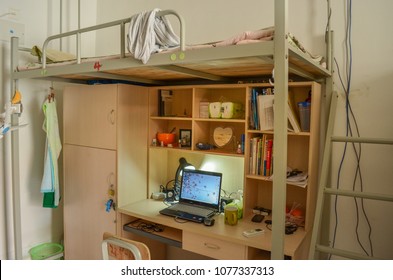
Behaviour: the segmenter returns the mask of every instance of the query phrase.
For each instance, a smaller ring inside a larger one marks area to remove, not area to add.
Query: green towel
[[[58,120],[56,106],[56,101],[54,100],[50,103],[47,99],[43,105],[43,110],[45,117],[43,125],[43,129],[46,133],[47,138],[46,145],[46,149],[43,182],[42,180],[41,186],[41,190],[44,194],[43,205],[48,205],[46,207],[57,207],[60,200],[60,191],[58,169],[58,160],[62,147],[59,133]],[[47,192],[49,195],[45,196]],[[47,158],[49,155],[50,159]]]
[[[57,207],[54,203],[55,196],[54,192],[47,192],[49,193],[44,193],[43,200],[43,207],[48,208],[57,208]]]

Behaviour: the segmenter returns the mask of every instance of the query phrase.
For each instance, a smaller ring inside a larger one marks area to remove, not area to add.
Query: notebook
[[[199,170],[189,170],[185,169],[183,173],[181,180],[179,199],[179,202],[159,211],[160,214],[179,218],[196,222],[203,222],[205,218],[209,218],[219,211],[220,207],[220,197],[222,177],[222,173]]]

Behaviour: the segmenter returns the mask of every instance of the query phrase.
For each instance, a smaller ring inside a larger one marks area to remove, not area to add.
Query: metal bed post
[[[275,1],[274,15],[275,27],[274,50],[274,73],[275,79],[274,88],[275,94],[274,109],[275,113],[274,122],[274,155],[275,159],[273,163],[274,174],[273,187],[273,206],[274,210],[272,214],[272,220],[274,221],[272,225],[272,244],[271,259],[284,259],[285,222],[286,186],[287,152],[287,127],[288,77],[288,41],[287,22],[288,0]]]
[[[81,62],[81,33],[79,32],[77,32],[76,37],[77,37],[76,39],[77,59],[77,63],[80,64]],[[81,23],[80,16],[80,0],[78,0],[78,30],[82,29],[81,28],[81,26],[80,21]]]
[[[120,24],[120,56],[121,58],[125,58],[126,54],[125,51],[125,24],[124,22]]]
[[[330,73],[330,76],[324,79],[324,93],[322,101],[324,102],[322,107],[323,111],[321,114],[321,127],[326,129],[321,131],[320,150],[320,154],[323,154],[324,152],[326,142],[325,140],[327,136],[329,127],[328,121],[331,108],[330,107],[332,103],[332,98],[334,98],[333,81],[333,72],[334,66],[333,62],[334,58],[334,50],[333,45],[334,37],[334,33],[331,29],[331,1],[329,0],[327,2],[327,24],[325,33],[326,55],[326,65],[327,69]],[[320,225],[322,229],[319,236],[321,244],[329,244],[329,238],[330,216],[326,213],[330,213],[330,206],[331,196],[326,196],[324,199],[322,214],[323,215],[322,220]],[[321,160],[320,165],[321,175],[324,167],[323,164],[323,160]],[[320,253],[320,257],[323,259],[327,258],[327,254]],[[312,227],[316,226],[315,221]],[[330,182],[330,178],[326,179]],[[317,199],[315,197],[315,202]]]
[[[329,0],[327,2],[327,17],[328,15],[327,22],[327,26],[326,35],[326,43],[327,47],[326,50],[327,64],[327,68],[331,73],[332,71],[332,67],[333,63],[332,62],[334,58],[333,55],[332,49],[333,47],[331,43],[332,43],[332,37],[330,21],[331,13],[331,1]]]
[[[63,2],[64,1],[60,0],[60,7],[59,14],[60,12],[59,19],[59,23],[60,33],[64,32],[63,31],[62,25],[63,21],[63,14],[62,12]],[[62,44],[62,40],[60,37],[60,43],[59,43],[60,45],[59,50],[62,51],[63,49]]]
[[[12,172],[12,189],[7,191],[12,192],[12,206],[7,210],[11,212],[13,220],[15,256],[16,259],[23,259],[22,252],[21,224],[20,194],[20,179],[19,156],[19,130],[17,129],[11,132],[11,138]],[[11,87],[10,85],[11,94],[10,98],[11,100],[17,88],[17,80],[14,80],[12,77],[18,61],[18,53],[19,39],[13,36],[11,39]],[[14,126],[18,126],[19,122],[19,115],[13,114],[11,118],[11,124]]]

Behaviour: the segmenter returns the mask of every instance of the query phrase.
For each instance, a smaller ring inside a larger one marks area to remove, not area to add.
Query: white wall
[[[353,1],[352,38],[353,63],[350,99],[359,126],[361,137],[393,137],[392,111],[393,97],[392,91],[393,75],[393,40],[391,36],[393,2],[388,0],[373,1],[359,0]],[[193,44],[224,39],[244,30],[253,30],[272,25],[274,21],[273,8],[274,0],[248,0],[244,1],[212,0],[191,1],[171,0],[153,1],[154,0],[138,1],[117,0],[115,7],[111,0],[98,0],[97,22],[101,23],[127,17],[137,13],[155,8],[174,9],[185,18],[187,31],[186,44]],[[312,53],[325,54],[323,39],[327,18],[326,1],[305,0],[289,1],[289,29]],[[382,148],[363,144],[361,159],[363,186],[365,191],[392,193],[393,176],[391,171],[393,166],[392,147]],[[365,208],[371,223],[374,255],[381,258],[393,259],[393,240],[389,237],[393,236],[393,225],[390,218],[393,213],[393,205],[374,201],[365,201]],[[337,247],[354,251],[362,252],[356,240],[356,215],[353,200],[341,199],[338,205],[339,222],[336,243]],[[345,1],[332,0],[332,28],[334,32],[334,43],[335,55],[342,74],[345,72],[344,65],[345,15]],[[352,188],[352,183],[356,169],[352,148],[347,151],[342,174],[341,187]],[[103,44],[109,37],[114,43],[116,34],[109,32],[97,36],[97,53],[117,52],[119,44]],[[345,135],[345,98],[340,98],[336,116],[335,135]],[[336,185],[337,173],[343,147],[334,147],[332,182]],[[367,245],[367,233],[363,217],[359,226],[360,238]],[[335,71],[335,88],[342,96],[343,90]],[[177,21],[171,19],[174,28],[177,32]],[[359,178],[356,184],[359,189]]]
[[[52,83],[43,81],[24,80],[19,82],[19,88],[22,94],[24,109],[20,122],[30,124],[21,130],[19,143],[20,149],[20,188],[22,252],[24,258],[29,258],[28,250],[39,243],[48,242],[61,242],[63,231],[63,219],[61,206],[57,209],[42,208],[42,195],[39,191],[42,177],[45,140],[45,135],[42,129],[43,117],[41,106]],[[21,0],[17,1],[11,0],[1,0],[0,5],[0,14],[8,13],[10,9],[18,11],[17,16],[6,16],[2,18],[12,20],[25,25],[25,42],[24,46],[29,47],[36,45],[41,46],[47,36],[59,33],[59,27],[60,1],[39,0],[35,1]],[[6,147],[5,143],[10,140],[9,134],[0,143],[1,158],[0,163],[0,206],[0,259],[15,258],[12,242],[7,242],[6,227],[5,223],[6,219],[5,200],[10,194],[4,194],[5,185],[11,180],[10,157],[10,152]],[[2,41],[0,45],[1,60],[0,109],[10,98],[10,43]],[[63,32],[78,28],[77,11],[78,1],[63,1]],[[96,1],[91,0],[82,2],[81,27],[94,25],[96,16]],[[83,38],[84,42],[83,55],[95,54],[95,36],[90,34]],[[62,119],[62,97],[60,84],[54,82],[60,123]],[[63,50],[71,51],[76,47],[68,40],[63,40]],[[25,54],[21,54],[22,61],[32,61],[31,57]],[[50,47],[59,48],[59,42],[54,42]],[[7,246],[11,250],[7,256]]]

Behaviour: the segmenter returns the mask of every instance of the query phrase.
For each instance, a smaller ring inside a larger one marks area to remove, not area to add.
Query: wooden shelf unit
[[[161,182],[170,180],[178,163],[169,155],[174,152],[178,155],[196,154],[225,156],[229,158],[243,158],[244,178],[243,182],[245,219],[251,219],[253,208],[257,206],[268,208],[274,210],[272,203],[272,180],[267,177],[256,175],[251,175],[249,171],[250,139],[255,136],[267,134],[274,138],[274,131],[262,131],[251,129],[249,125],[250,114],[250,97],[252,88],[273,87],[269,84],[226,84],[224,85],[204,85],[149,88],[149,142],[153,139],[158,131],[167,131],[175,127],[177,135],[180,129],[192,129],[192,142],[191,147],[185,148],[150,147],[149,172],[149,178],[160,173],[160,179],[151,179],[149,186],[150,192],[154,191],[157,185]],[[315,205],[319,159],[319,132],[321,93],[321,86],[314,82],[289,82],[288,99],[294,104],[304,101],[311,95],[310,132],[302,132],[298,133],[288,132],[288,155],[287,164],[292,168],[308,172],[308,185],[304,188],[287,183],[287,206],[291,207],[293,203],[299,204],[305,220],[305,231],[308,232],[312,226]],[[245,112],[244,117],[240,119],[223,119],[199,118],[199,102],[219,102],[217,101],[236,102],[243,104]],[[189,108],[193,108],[191,115],[186,117],[158,117],[158,103],[160,90],[170,90],[173,94],[173,103],[180,104],[177,112],[189,112]],[[232,127],[234,132],[234,139],[232,143],[223,148],[211,150],[198,150],[195,144],[200,142],[214,144],[212,139],[213,131],[217,127]],[[236,149],[242,134],[245,134],[245,154],[237,154]],[[164,168],[163,164],[172,165],[172,168]],[[300,115],[296,107],[295,114]]]
[[[192,129],[191,151],[209,152],[232,155],[236,154],[237,142],[240,142],[241,134],[245,134],[245,126],[246,122],[245,117],[238,119],[206,118],[200,118],[199,109],[200,102],[236,102],[246,106],[246,93],[247,87],[235,85],[213,85],[207,86],[204,85],[200,86],[181,86],[153,88],[149,89],[149,110],[150,108],[149,136],[150,142],[155,138],[157,132],[170,132],[174,127],[178,138],[180,129]],[[232,127],[234,136],[233,142],[220,149],[205,151],[201,151],[196,148],[196,143],[205,143],[214,144],[212,135],[213,131],[217,127]],[[159,116],[159,96],[161,91],[168,91],[172,92],[173,100],[172,108],[173,108],[172,116]],[[177,147],[178,139],[177,137],[174,146]]]
[[[310,132],[302,132],[298,133],[288,132],[287,157],[287,164],[290,168],[308,172],[308,182],[305,188],[288,183],[287,186],[286,206],[290,208],[296,203],[304,216],[304,226],[307,233],[311,228],[314,218],[319,163],[320,119],[321,93],[321,87],[318,83],[312,82],[297,82],[289,84],[288,97],[294,105],[307,99],[311,92]],[[245,161],[244,208],[245,216],[253,215],[252,211],[254,207],[262,207],[274,210],[274,205],[272,205],[272,181],[274,178],[274,170],[273,173],[273,179],[265,176],[251,174],[249,164]],[[246,143],[250,142],[251,138],[267,134],[274,138],[274,131],[259,131],[249,128],[246,132]],[[250,158],[250,145],[246,145],[245,159]],[[299,111],[295,111],[295,114],[299,115]]]

